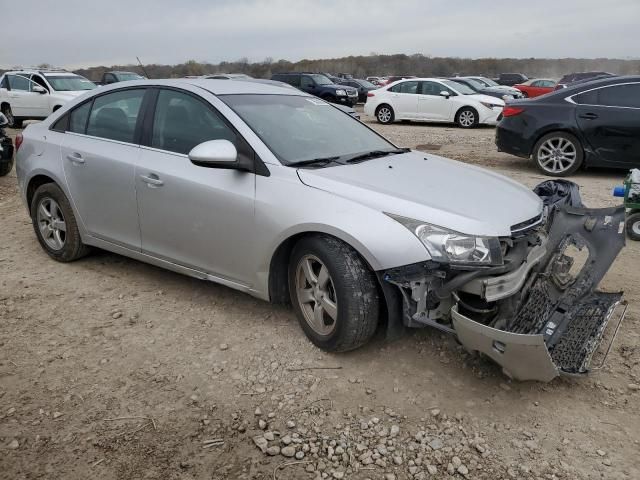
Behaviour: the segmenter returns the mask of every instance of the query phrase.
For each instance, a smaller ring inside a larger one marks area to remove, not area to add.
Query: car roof
[[[182,78],[180,79],[163,79],[141,80],[121,82],[99,89],[100,92],[133,86],[163,86],[176,87],[193,86],[201,88],[215,95],[246,94],[253,94],[292,95],[292,88],[289,86],[282,86],[276,83],[267,83],[238,79],[231,81],[224,79]],[[295,88],[295,95],[302,96],[311,96]]]

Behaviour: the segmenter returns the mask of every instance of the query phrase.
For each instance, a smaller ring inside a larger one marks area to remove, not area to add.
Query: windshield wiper
[[[287,165],[292,166],[298,166],[317,165],[319,166],[326,165],[339,159],[339,156],[335,156],[331,157],[327,157],[311,159],[298,161],[295,162],[291,162]]]
[[[350,163],[370,159],[409,152],[411,150],[408,148],[399,148],[392,150],[375,150],[356,155],[344,161],[347,163]]]

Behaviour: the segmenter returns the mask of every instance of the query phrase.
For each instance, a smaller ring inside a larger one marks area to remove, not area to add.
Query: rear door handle
[[[593,113],[585,113],[579,115],[579,118],[590,120],[594,120],[600,117],[597,114]]]
[[[148,176],[146,175],[140,175],[140,178],[151,187],[156,188],[154,187],[159,187],[164,185],[164,182],[161,180],[159,178],[156,174],[149,174]]]
[[[82,157],[80,153],[75,152],[66,156],[66,158],[70,161],[75,164],[84,164],[85,160]]]

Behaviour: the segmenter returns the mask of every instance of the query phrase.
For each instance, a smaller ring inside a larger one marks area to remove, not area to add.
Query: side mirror
[[[440,95],[446,98],[447,100],[450,96],[450,93],[447,91],[442,91],[441,90]]]
[[[47,92],[47,90],[43,87],[39,85],[32,85],[31,91],[37,93],[42,94],[46,94]]]
[[[247,165],[239,160],[237,150],[234,144],[228,140],[211,140],[202,143],[196,146],[189,152],[188,156],[191,162],[198,166],[212,168],[233,169],[247,171],[252,171],[252,165]]]

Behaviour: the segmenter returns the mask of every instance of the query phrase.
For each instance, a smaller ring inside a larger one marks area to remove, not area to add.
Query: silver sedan
[[[548,221],[541,196],[500,175],[447,159],[399,148],[354,118],[323,101],[290,88],[266,83],[201,79],[127,81],[92,91],[66,105],[39,124],[30,125],[19,139],[16,166],[21,191],[41,247],[55,260],[66,262],[80,259],[94,246],[201,279],[216,282],[272,302],[291,302],[309,339],[327,351],[347,351],[367,343],[382,324],[390,335],[407,327],[434,327],[457,336],[464,345],[496,360],[512,377],[547,380],[561,373],[586,373],[594,350],[620,296],[600,297],[588,335],[572,335],[576,314],[594,305],[593,290],[623,244],[617,228],[625,212],[576,209],[568,220],[563,209],[555,209],[554,222]],[[575,238],[574,245],[591,247],[589,287],[568,294],[568,285],[582,283],[586,270],[569,269],[566,238]],[[589,233],[573,220],[587,215],[591,220]]]

